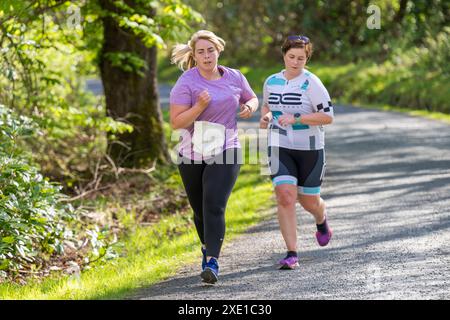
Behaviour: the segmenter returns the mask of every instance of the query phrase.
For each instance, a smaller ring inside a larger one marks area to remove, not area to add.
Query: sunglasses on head
[[[302,41],[306,44],[308,44],[310,41],[308,37],[301,35],[302,36],[296,35],[292,35],[294,36],[288,36],[287,40],[293,41],[297,41],[298,40]]]

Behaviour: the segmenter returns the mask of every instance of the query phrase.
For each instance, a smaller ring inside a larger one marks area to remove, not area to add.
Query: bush
[[[64,252],[63,241],[67,233],[65,224],[74,218],[74,209],[69,205],[63,205],[59,201],[63,196],[60,192],[60,187],[51,183],[40,174],[37,169],[30,162],[29,157],[19,145],[18,141],[30,135],[37,129],[28,118],[15,116],[10,110],[0,104],[0,270],[4,272],[17,272],[33,264],[47,255],[54,253],[60,253]]]
[[[20,273],[27,273],[31,271],[41,276],[47,274],[52,267],[56,270],[62,270],[66,268],[66,272],[76,264],[78,271],[92,263],[118,257],[112,246],[117,240],[116,235],[111,232],[108,226],[101,227],[88,219],[82,219],[83,211],[79,208],[75,209],[69,204],[65,204],[66,196],[60,192],[62,188],[60,185],[50,182],[40,174],[37,168],[33,163],[32,158],[21,145],[26,138],[35,137],[38,130],[37,125],[28,118],[16,115],[10,110],[0,104],[0,278],[15,276]]]
[[[406,49],[398,48],[389,59],[380,64],[369,62],[352,63],[344,65],[318,66],[317,69],[312,69],[322,80],[333,98],[337,98],[348,103],[355,102],[364,103],[387,104],[412,109],[421,109],[446,113],[450,113],[447,101],[448,84],[450,79],[450,71],[448,63],[450,49],[448,39],[450,35],[450,28],[444,28],[443,31],[432,37],[425,38],[423,46]]]

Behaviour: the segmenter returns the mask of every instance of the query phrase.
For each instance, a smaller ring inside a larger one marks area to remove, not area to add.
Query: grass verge
[[[24,286],[8,283],[0,284],[0,299],[40,300],[45,299],[120,299],[126,297],[138,288],[152,285],[176,273],[183,265],[200,261],[201,257],[198,239],[192,219],[192,213],[188,212],[164,217],[158,222],[150,226],[132,225],[132,229],[126,238],[122,239],[115,247],[120,257],[87,270],[78,275],[49,277],[41,282],[33,281]],[[267,210],[275,204],[271,201],[272,187],[269,179],[265,176],[260,175],[260,165],[250,165],[247,158],[246,164],[242,166],[241,171],[227,206],[226,219],[227,227],[226,242],[230,241],[251,226],[268,217]],[[133,220],[132,212],[129,212],[129,219]]]

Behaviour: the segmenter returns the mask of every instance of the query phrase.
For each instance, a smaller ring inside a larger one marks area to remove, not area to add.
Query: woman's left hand
[[[240,113],[239,111],[238,116],[244,119],[247,119],[251,117],[253,113],[253,112],[250,107],[250,106],[244,104],[240,106]]]
[[[289,114],[283,114],[285,115],[281,115],[278,119],[278,123],[282,126],[286,127],[286,126],[294,124],[296,120],[295,119],[293,115]]]

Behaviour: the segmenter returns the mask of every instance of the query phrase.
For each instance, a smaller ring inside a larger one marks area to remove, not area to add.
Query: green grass
[[[423,66],[415,64],[407,65],[399,65],[388,61],[380,65],[365,63],[354,64],[354,63],[336,66],[325,65],[317,67],[314,71],[323,82],[329,91],[333,99],[347,104],[357,102],[361,105],[404,112],[412,112],[417,115],[441,119],[446,119],[445,114],[450,114],[450,106],[448,102],[449,80],[448,74],[436,72]]]
[[[117,248],[122,257],[82,272],[79,277],[67,276],[48,278],[42,282],[31,282],[24,286],[6,283],[0,284],[0,299],[119,299],[126,296],[138,288],[154,284],[175,274],[177,269],[189,263],[198,263],[201,258],[199,241],[191,218],[192,214],[178,214],[164,218],[158,223],[149,227],[136,226],[128,238],[124,239]],[[245,164],[242,168],[233,192],[229,200],[226,213],[226,219],[227,227],[225,245],[251,226],[268,217],[268,209],[275,205],[271,199],[272,187],[269,178],[260,175],[260,166]]]

